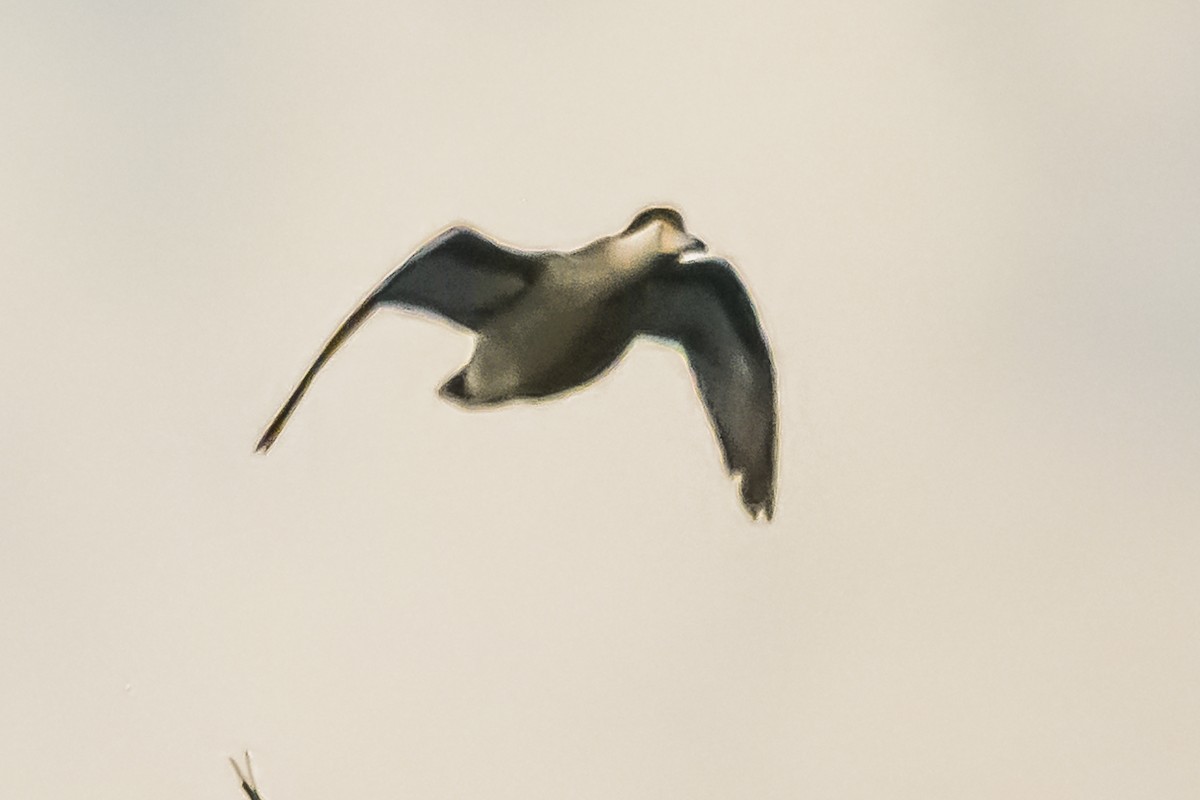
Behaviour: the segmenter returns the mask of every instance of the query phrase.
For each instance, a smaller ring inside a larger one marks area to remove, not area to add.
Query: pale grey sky
[[[590,3],[17,2],[0,10],[0,263],[0,312],[0,788],[11,798],[237,798],[226,755],[252,748],[266,798],[1193,798],[1200,792],[1200,491],[1200,269],[1200,13],[1194,3]],[[775,523],[753,526],[742,513],[679,355],[646,343],[599,385],[559,403],[469,414],[437,400],[434,389],[468,357],[470,340],[419,317],[380,313],[323,373],[268,458],[252,454],[258,435],[332,328],[375,281],[445,224],[463,220],[522,247],[570,247],[619,228],[644,204],[674,203],[696,233],[740,266],[776,353],[782,401],[781,481]]]

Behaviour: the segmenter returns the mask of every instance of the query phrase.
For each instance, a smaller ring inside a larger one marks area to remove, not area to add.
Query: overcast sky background
[[[253,749],[265,798],[1193,798],[1200,795],[1200,327],[1200,10],[1194,2],[491,3],[14,2],[0,10],[0,337],[0,794],[23,798],[237,798],[226,755]],[[682,359],[671,349],[643,343],[602,383],[560,402],[470,414],[437,400],[435,388],[469,356],[470,340],[440,324],[397,313],[378,314],[323,372],[269,457],[251,452],[262,429],[332,329],[378,279],[444,225],[463,220],[520,247],[572,247],[621,228],[644,204],[674,203],[696,233],[740,267],[777,357],[782,425],[777,518],[753,525],[740,509]]]

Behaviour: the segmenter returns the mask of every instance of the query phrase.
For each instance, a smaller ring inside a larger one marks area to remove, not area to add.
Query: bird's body
[[[578,387],[603,373],[627,349],[636,332],[621,320],[627,318],[625,293],[651,268],[651,260],[620,259],[620,249],[610,242],[608,246],[584,248],[572,253],[546,255],[539,279],[515,302],[480,329],[475,352],[465,371],[467,403],[492,404],[514,399],[547,397]]]
[[[681,216],[672,209],[654,208],[641,213],[621,234],[602,238],[572,252],[525,252],[503,247],[469,228],[454,228],[435,238],[386,279],[335,333],[260,441],[259,450],[269,448],[317,371],[337,347],[378,305],[398,305],[431,311],[476,333],[476,347],[469,362],[441,386],[440,395],[464,407],[492,406],[522,399],[548,398],[589,383],[615,363],[639,334],[671,339],[684,346],[723,447],[728,469],[741,477],[743,501],[752,515],[773,513],[776,434],[773,366],[747,294],[727,263],[713,258],[688,263],[680,257],[704,253],[704,243],[686,233]]]

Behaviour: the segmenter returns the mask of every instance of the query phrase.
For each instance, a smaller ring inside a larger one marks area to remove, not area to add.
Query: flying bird
[[[687,231],[681,213],[670,207],[653,207],[638,213],[625,229],[572,251],[525,251],[506,246],[469,227],[453,227],[436,236],[385,278],[337,329],[261,437],[256,450],[270,449],[319,369],[360,324],[382,305],[435,314],[477,336],[470,361],[441,385],[439,396],[464,408],[490,407],[514,401],[550,398],[591,383],[618,361],[636,337],[645,336],[681,345],[720,444],[726,469],[738,483],[741,500],[751,517],[771,519],[774,510],[777,436],[775,375],[770,352],[748,293],[729,262],[709,254],[705,244]]]

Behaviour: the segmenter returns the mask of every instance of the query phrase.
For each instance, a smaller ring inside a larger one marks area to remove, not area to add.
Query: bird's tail
[[[272,421],[257,444],[256,453],[268,450],[279,435],[318,371],[333,354],[367,318],[380,303],[380,291],[375,291],[355,309],[355,310],[336,330]]]

